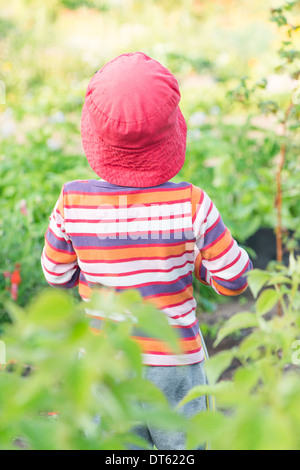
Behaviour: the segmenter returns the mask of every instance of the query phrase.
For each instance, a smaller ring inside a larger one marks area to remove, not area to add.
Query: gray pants
[[[189,390],[195,386],[206,384],[206,379],[204,371],[204,361],[200,363],[191,365],[165,367],[157,366],[144,366],[144,377],[156,385],[166,396],[172,408],[176,407],[179,403],[186,395]],[[137,435],[143,438],[149,445],[149,450],[155,446],[158,450],[183,450],[186,448],[185,443],[185,435],[181,432],[172,432],[157,429],[152,426],[145,423],[145,425],[136,427],[134,431]],[[187,403],[177,410],[187,418],[207,409],[207,396],[202,396]],[[141,450],[140,447],[129,446],[131,450]],[[142,407],[150,406],[141,402]],[[201,449],[205,448],[205,444],[202,448]]]

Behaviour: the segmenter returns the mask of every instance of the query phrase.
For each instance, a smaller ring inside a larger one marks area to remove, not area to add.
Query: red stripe
[[[204,223],[208,222],[207,221],[207,219],[209,215],[213,208],[213,203],[211,200],[210,206],[206,215],[206,218],[204,219]]]
[[[146,354],[156,355],[167,356],[177,356],[177,354],[169,352],[156,351],[152,351],[144,350],[143,353]],[[187,355],[192,354],[198,352],[200,352],[202,348],[202,346],[200,346],[200,347],[194,350],[188,351],[184,351],[180,354],[183,355]],[[132,337],[135,338],[137,337]],[[141,339],[140,341],[142,342]]]

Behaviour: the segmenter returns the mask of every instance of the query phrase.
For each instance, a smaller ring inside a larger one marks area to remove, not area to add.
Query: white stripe
[[[57,237],[62,238],[65,240],[68,240],[68,238],[65,233],[64,230],[61,229],[61,227],[58,227],[55,219],[53,218],[50,219],[49,227],[51,230]]]
[[[188,261],[190,265],[193,264],[193,253],[188,253],[175,258],[171,258],[164,260],[157,259],[153,259],[130,261],[118,261],[118,263],[86,263],[79,260],[79,264],[82,271],[94,274],[95,273],[102,273],[119,274],[143,270],[165,270],[178,267]]]
[[[201,217],[204,217],[204,214],[199,212],[197,217],[195,221],[194,222],[195,232],[196,230],[197,245],[199,249],[202,249],[204,241],[204,237],[205,233],[217,220],[220,214],[219,213],[215,206],[214,205],[209,215],[206,223],[202,222],[205,220]]]
[[[194,310],[187,315],[186,316],[175,319],[168,317],[168,321],[170,325],[177,325],[185,327],[189,327],[190,326],[194,323],[196,318],[195,314],[195,310]],[[164,312],[167,312],[165,311],[167,310],[163,309]]]
[[[246,265],[249,259],[247,253],[241,247],[240,249],[242,253],[241,256],[237,262],[229,268],[226,269],[216,273],[212,273],[213,278],[214,276],[219,277],[225,280],[228,280],[234,277],[235,277],[242,272]],[[211,266],[210,269],[212,269]]]
[[[59,224],[63,225],[64,224],[64,220],[60,213],[56,211],[58,205],[58,201],[50,217],[50,221],[51,220],[55,219],[53,220],[55,221]]]
[[[185,311],[181,314],[177,307],[164,309],[161,310],[166,316],[169,324],[171,325],[187,327],[191,326],[195,321],[196,318],[195,313],[195,309],[188,314],[181,318],[173,319],[172,316],[181,315],[196,307],[196,303],[194,299],[185,303]],[[85,311],[88,315],[93,316],[105,318],[110,318],[116,321],[124,321],[129,317],[135,322],[137,321],[135,317],[127,310],[126,314],[118,312],[109,313],[109,315],[101,310],[94,310],[86,308],[85,307]]]
[[[101,236],[108,234],[112,234],[117,235],[122,233],[151,232],[168,232],[175,230],[191,229],[191,217],[182,217],[182,218],[158,220],[151,220],[139,221],[137,220],[121,222],[107,222],[103,221],[94,223],[76,222],[66,222],[65,227],[67,232],[72,234],[89,233]]]
[[[196,209],[196,217],[194,221],[193,227],[196,239],[199,238],[202,224],[205,219],[211,203],[211,201],[207,194],[204,191],[204,197],[202,203],[197,204]]]
[[[43,266],[42,266],[45,277],[47,281],[48,282],[52,284],[63,284],[68,282],[72,277],[76,270],[76,268],[69,271],[63,275],[61,275],[55,276],[50,274],[46,271],[45,270]]]
[[[84,309],[86,313],[86,314],[90,316],[91,317],[100,317],[109,319],[114,321],[119,322],[125,321],[129,319],[134,323],[138,323],[137,317],[132,314],[128,311],[125,313],[113,312],[109,312],[109,314],[106,313],[108,312],[103,312],[99,310],[94,310],[86,308]]]
[[[42,257],[42,262],[45,268],[50,271],[53,272],[60,274],[61,273],[62,274],[67,270],[65,269],[70,269],[74,267],[77,267],[77,262],[76,260],[70,263],[66,264],[57,264],[57,265],[48,260],[45,255],[44,251],[43,250]]]
[[[162,272],[153,272],[150,277],[148,273],[144,273],[122,276],[111,277],[107,276],[95,276],[88,274],[84,273],[87,281],[94,283],[99,283],[107,286],[116,287],[133,287],[136,285],[148,283],[166,283],[171,282],[177,280],[178,277],[186,275],[192,272],[193,268],[193,263],[189,263],[182,268],[178,268],[173,271],[164,273]]]
[[[166,308],[162,307],[165,313],[171,318],[174,316],[179,315],[184,315],[192,309],[197,306],[196,301],[193,296],[189,299],[188,299],[181,304]]]
[[[209,260],[204,260],[202,261],[204,266],[209,270],[215,270],[222,269],[227,265],[234,261],[236,259],[240,252],[241,248],[237,245],[236,241],[234,241],[233,245],[227,253],[221,257],[211,261]],[[215,274],[220,277],[221,277],[221,273],[217,274],[219,273]],[[237,272],[234,274],[236,275],[239,273]]]
[[[178,355],[169,355],[151,354],[147,354],[143,353],[142,356],[143,364],[147,365],[164,366],[187,365],[195,363],[200,362],[205,359],[205,355],[202,347],[201,350],[198,352],[190,354]]]
[[[191,202],[184,202],[186,203],[163,204],[156,204],[154,203],[149,206],[143,205],[134,205],[126,208],[118,207],[114,208],[112,205],[100,206],[97,208],[65,208],[64,211],[65,219],[101,220],[116,220],[123,219],[154,218],[168,216],[176,216],[191,215]]]

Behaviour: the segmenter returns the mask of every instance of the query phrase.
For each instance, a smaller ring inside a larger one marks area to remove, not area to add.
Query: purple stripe
[[[80,273],[80,268],[78,267],[69,281],[65,283],[61,284],[48,282],[51,286],[59,288],[68,289],[73,288],[77,283],[79,275],[80,277],[81,271]],[[47,278],[45,279],[47,280]]]
[[[168,294],[177,293],[177,292],[185,289],[192,284],[193,278],[192,274],[188,274],[177,281],[164,284],[156,284],[145,286],[138,288],[139,292],[141,293],[142,297],[144,297],[161,294]]]
[[[217,284],[227,289],[232,290],[237,290],[242,288],[247,285],[247,280],[244,274],[252,269],[252,265],[251,260],[247,268],[243,271],[242,272],[238,278],[233,281],[225,280],[216,280],[213,278]]]
[[[226,229],[226,227],[222,219],[220,219],[217,225],[205,235],[204,240],[204,245],[201,250],[205,250],[205,247],[210,244],[214,242]]]
[[[65,240],[60,240],[49,230],[48,229],[46,236],[47,241],[51,244],[51,246],[55,249],[66,251],[71,255],[76,255],[76,254],[73,248],[72,243],[69,243]]]
[[[161,189],[185,189],[191,186],[190,183],[183,182],[177,183],[168,182],[158,186],[143,188],[132,187],[118,186],[107,182],[91,179],[89,180],[78,180],[72,181],[65,183],[64,188],[65,195],[66,193],[74,191],[87,192],[91,194],[101,192],[106,192],[111,195],[114,193],[126,193],[130,192],[141,193],[146,192],[150,190],[157,189],[158,192]]]
[[[207,283],[206,277],[207,271],[207,270],[203,264],[201,264],[200,272],[200,276],[199,276],[201,280],[205,281]]]
[[[150,232],[149,234],[125,235],[103,236],[103,239],[100,235],[94,234],[96,236],[75,234],[70,235],[74,248],[80,248],[89,247],[90,249],[94,249],[106,247],[125,248],[131,248],[136,245],[140,246],[155,245],[162,244],[166,246],[179,244],[187,242],[195,242],[194,233],[190,230],[183,231],[172,233],[163,233],[154,234]]]

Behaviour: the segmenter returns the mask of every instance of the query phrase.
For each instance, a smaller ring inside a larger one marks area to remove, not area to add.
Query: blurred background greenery
[[[261,229],[274,230],[276,223],[276,161],[281,145],[280,117],[298,86],[299,54],[290,60],[294,75],[282,68],[284,54],[277,53],[290,39],[288,25],[271,19],[271,10],[283,2],[252,0],[49,0],[0,0],[0,193],[2,201],[0,216],[0,324],[7,315],[3,304],[9,298],[10,274],[20,262],[21,282],[18,287],[18,304],[25,305],[35,292],[46,285],[40,267],[40,256],[50,213],[65,181],[95,177],[84,156],[80,138],[80,116],[86,88],[91,76],[108,61],[122,53],[140,50],[161,62],[177,76],[182,94],[181,107],[188,124],[188,142],[186,163],[176,179],[187,180],[205,189],[216,204],[234,237],[248,249],[255,263],[255,254],[247,240]],[[296,249],[300,231],[299,186],[297,180],[299,169],[298,106],[293,117],[293,134],[283,173],[283,226],[287,235],[294,235],[288,240],[289,248]],[[209,307],[210,294],[205,289],[199,293],[204,310]],[[299,2],[290,2],[293,6],[293,23],[298,24],[300,17]],[[300,43],[300,29],[295,29],[292,43],[296,49]],[[266,250],[270,242],[265,239]]]

